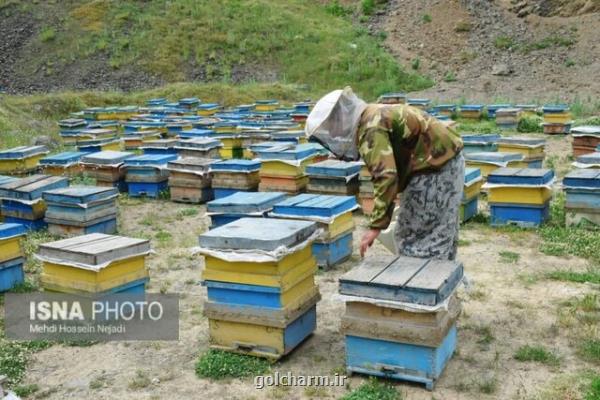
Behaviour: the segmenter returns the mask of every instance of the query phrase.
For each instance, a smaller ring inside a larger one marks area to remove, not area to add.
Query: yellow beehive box
[[[313,256],[308,245],[310,257],[306,258],[305,255],[298,255],[299,252],[287,256],[277,263],[232,262],[224,261],[210,256],[206,256],[206,267],[202,275],[202,280],[208,280],[233,283],[264,286],[277,287],[284,291],[291,288],[315,273],[317,269],[316,261]]]
[[[240,137],[218,137],[219,141],[223,144],[223,147],[228,148],[241,148],[242,146],[242,138]]]
[[[0,173],[18,173],[31,171],[35,169],[39,165],[39,161],[44,157],[45,152],[44,154],[37,155],[20,159],[0,159]]]
[[[563,112],[561,113],[548,113],[544,114],[544,122],[547,123],[552,123],[567,124],[571,122],[572,118],[572,116],[570,112]]]
[[[306,166],[314,162],[314,157],[308,157],[296,165],[276,160],[263,160],[261,165],[260,174],[273,177],[279,176],[286,177],[299,177],[304,175]]]
[[[469,160],[465,162],[467,166],[480,169],[482,177],[486,178],[491,172],[501,167],[496,164],[480,161],[473,161]],[[510,161],[507,166],[510,167],[517,167],[518,161]]]
[[[4,239],[0,239],[0,263],[18,258],[22,256],[22,253],[20,244],[21,236],[17,236]]]
[[[488,198],[488,202],[493,203],[531,204],[536,205],[544,205],[552,196],[552,192],[550,188],[546,187],[515,187],[508,186],[504,187],[494,187],[489,189]]]
[[[468,186],[466,186],[465,185],[463,198],[466,199],[471,199],[479,195],[481,188],[483,184],[483,180],[479,181],[474,183]]]
[[[41,282],[43,287],[48,290],[71,293],[93,293],[104,292],[149,277],[145,264],[145,258],[151,251],[149,241],[112,235],[98,234],[90,234],[40,245],[37,256],[42,262]]]

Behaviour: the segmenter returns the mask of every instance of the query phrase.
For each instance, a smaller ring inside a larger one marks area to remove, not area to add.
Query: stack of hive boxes
[[[477,214],[478,208],[478,201],[479,195],[483,182],[480,169],[468,167],[465,170],[465,179],[463,196],[460,209],[460,221],[465,222],[467,221]]]
[[[382,104],[405,104],[407,100],[407,98],[406,94],[402,93],[387,93],[382,95],[378,98],[377,103]]]
[[[361,168],[359,174],[359,202],[363,213],[368,215],[372,212],[374,205],[374,186],[372,182],[372,177],[369,171],[367,166],[362,161]]]
[[[272,99],[268,99],[266,100],[257,100],[255,104],[255,111],[260,112],[270,112],[275,111],[279,106],[279,102],[276,100]]]
[[[145,155],[131,157],[124,160],[124,167],[126,170],[126,182],[129,196],[136,197],[145,196],[153,198],[158,198],[161,193],[167,190],[168,184],[169,172],[167,168],[167,163],[177,159],[177,154],[143,154]]]
[[[40,160],[40,170],[43,174],[61,176],[74,176],[80,173],[81,170],[79,162],[86,153],[80,152],[64,152],[46,157]]]
[[[326,160],[306,166],[306,172],[309,177],[307,191],[310,193],[327,194],[342,195],[350,195],[357,196],[359,191],[359,175],[361,168],[361,164],[356,162],[347,162],[335,160]]]
[[[450,118],[456,114],[457,106],[454,104],[440,104],[435,106],[434,106],[432,110],[433,112],[432,114],[437,117],[446,117]]]
[[[323,231],[322,235],[313,242],[313,252],[319,266],[325,268],[330,268],[343,262],[352,255],[353,234],[354,226],[352,212],[358,208],[355,196],[341,196],[306,194],[301,194],[285,200],[274,205],[271,215],[277,217],[298,219],[317,222]]]
[[[496,112],[500,109],[504,109],[511,108],[511,104],[505,103],[500,103],[502,104],[497,104],[487,105],[486,110],[487,108],[487,118],[492,119],[496,118]]]
[[[138,149],[148,142],[153,141],[160,140],[162,136],[161,132],[159,130],[150,130],[140,130],[133,132],[125,132],[123,136],[124,150],[134,150]]]
[[[521,137],[504,137],[498,140],[498,151],[506,153],[519,153],[523,155],[523,158],[517,167],[532,168],[542,168],[544,157],[545,159],[545,146],[546,142],[544,139]]]
[[[48,149],[44,146],[22,146],[6,150],[0,151],[0,173],[10,175],[25,175],[36,171],[39,165],[39,161],[48,153]]]
[[[15,180],[4,184],[0,186],[1,212],[6,222],[22,224],[29,229],[35,230],[45,228],[44,218],[47,207],[45,202],[42,197],[43,192],[54,189],[65,188],[70,184],[68,178],[43,175],[33,175],[28,177]]]
[[[312,163],[317,152],[314,146],[310,144],[301,144],[297,145],[281,145],[257,151],[261,161],[259,191],[278,191],[296,194],[304,191],[308,183],[308,177],[305,173],[306,166]]]
[[[547,105],[542,108],[544,121],[543,126],[543,130],[545,134],[568,134],[570,131],[572,123],[572,116],[568,106],[566,105]]]
[[[482,187],[488,190],[488,201],[491,212],[491,222],[492,226],[513,224],[523,227],[532,227],[539,226],[549,218],[549,206],[552,195],[552,182],[554,178],[553,170],[545,169],[511,168],[501,168],[489,173],[487,183]]]
[[[211,164],[212,184],[215,199],[226,197],[240,191],[251,192],[257,191],[259,186],[260,180],[259,171],[261,167],[261,161],[257,159],[252,160],[236,159],[225,160],[217,161]]]
[[[521,110],[517,108],[501,108],[496,111],[495,116],[497,126],[504,129],[509,129],[516,130],[518,126],[521,113]]]
[[[8,183],[12,182],[18,179],[20,179],[19,178],[8,176],[0,175],[0,188],[4,185]],[[1,223],[4,219],[3,218],[1,207],[0,208],[0,221]],[[0,200],[1,202],[1,197]]]
[[[484,106],[483,105],[473,104],[468,104],[460,106],[459,115],[461,118],[470,119],[474,119],[479,120],[482,116]]]
[[[197,114],[200,116],[204,117],[208,117],[212,116],[221,109],[221,108],[220,104],[216,103],[206,103],[198,105],[197,110]]]
[[[524,157],[521,153],[485,152],[476,152],[474,153],[469,153],[465,154],[466,165],[469,167],[479,168],[481,172],[481,175],[485,180],[491,172],[499,168],[508,167],[517,167]]]
[[[463,141],[464,146],[463,151],[466,155],[468,153],[489,152],[494,152],[498,150],[497,142],[502,136],[498,134],[462,134],[461,137]]]
[[[347,306],[341,322],[341,333],[345,335],[347,371],[425,384],[426,388],[431,390],[452,356],[456,347],[457,339],[456,323],[461,311],[461,305],[455,291],[463,276],[463,266],[459,262],[403,257],[389,257],[374,258],[340,277],[340,293]]]
[[[91,187],[79,186],[45,191],[42,196],[47,206],[45,217],[49,233],[59,236],[73,236],[94,233],[114,234],[117,230],[117,203],[118,192],[116,188]]]
[[[87,124],[86,120],[79,118],[71,118],[62,120],[58,122],[60,132],[59,133],[62,139],[63,143],[68,144],[74,144],[78,135],[80,131],[86,128]]]
[[[204,312],[209,321],[210,347],[218,349],[276,359],[288,354],[316,329],[316,305],[320,297],[314,278],[317,268],[316,262],[312,254],[311,242],[316,230],[316,224],[307,221],[249,218],[243,218],[208,232],[200,236],[201,253],[205,255],[205,266],[202,277],[203,283],[207,288],[208,298],[204,305]]]
[[[266,217],[268,212],[272,210],[273,206],[286,198],[286,194],[279,192],[241,192],[241,191],[229,196],[212,201],[207,204],[207,212],[211,219],[211,228],[213,229],[226,224],[245,217]]]
[[[573,171],[567,174],[563,180],[563,187],[566,194],[566,199],[565,208],[567,225],[575,225],[584,221],[593,224],[600,225],[600,169],[589,168],[591,169],[581,169]]]
[[[37,256],[42,262],[41,284],[45,291],[84,295],[88,296],[110,294],[144,294],[149,277],[145,261],[146,256],[151,252],[150,242],[146,240],[95,233],[43,244],[39,246]]]
[[[186,158],[190,157],[195,158],[201,158],[220,159],[219,149],[223,146],[219,140],[212,138],[207,138],[199,137],[194,139],[181,140],[175,148],[178,154],[182,158]]]
[[[120,151],[122,146],[121,141],[117,134],[117,130],[109,128],[88,128],[80,131],[76,139],[76,143],[78,151],[86,153],[91,153],[103,151]]]
[[[168,183],[170,190],[171,200],[177,202],[200,204],[212,200],[214,196],[212,188],[212,176],[210,172],[210,166],[214,161],[213,159],[197,158],[184,158],[176,160],[169,161],[167,165],[169,172],[169,178]]]
[[[7,291],[19,284],[24,282],[24,269],[23,271],[24,256],[20,242],[26,233],[26,229],[22,224],[6,223],[0,223],[0,293]]]
[[[239,122],[233,121],[221,121],[214,124],[213,129],[215,133],[213,137],[221,142],[222,146],[219,150],[220,158],[224,159],[243,158],[244,150],[242,146],[243,139],[237,128]]]
[[[101,186],[117,187],[122,192],[126,192],[127,188],[124,180],[126,171],[123,167],[124,160],[133,156],[133,153],[127,152],[103,151],[105,152],[92,153],[81,158],[81,165],[82,171],[84,175],[96,180],[96,185]]]
[[[570,130],[573,138],[572,146],[573,150],[573,156],[577,157],[586,154],[596,152],[596,147],[600,146],[600,126],[581,126],[579,127],[575,127]]]
[[[143,151],[144,155],[176,155],[178,151],[177,151],[176,147],[180,144],[178,139],[159,139],[145,142],[139,149]]]

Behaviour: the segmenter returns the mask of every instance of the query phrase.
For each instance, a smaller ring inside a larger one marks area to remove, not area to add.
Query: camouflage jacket
[[[360,154],[371,174],[374,187],[374,208],[370,218],[369,228],[385,229],[390,224],[396,196],[405,189],[412,175],[416,173],[424,173],[434,171],[440,168],[462,150],[463,144],[459,134],[436,119],[427,115],[412,107],[404,105],[385,105],[371,104],[366,108],[361,117],[358,130],[358,142]]]

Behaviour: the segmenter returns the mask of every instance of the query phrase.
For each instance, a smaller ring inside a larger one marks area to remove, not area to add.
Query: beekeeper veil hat
[[[319,142],[337,157],[343,160],[352,161],[358,160],[359,156],[356,136],[361,115],[366,108],[367,104],[355,95],[350,87],[347,87],[343,90],[337,90],[330,93],[325,96],[317,102],[314,108],[307,118],[305,130],[309,140]]]

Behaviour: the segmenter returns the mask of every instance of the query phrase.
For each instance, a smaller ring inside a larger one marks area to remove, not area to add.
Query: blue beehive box
[[[255,193],[252,191],[244,190],[240,189],[226,188],[221,188],[213,187],[214,198],[215,200],[220,199],[222,199],[228,197],[237,193]]]
[[[482,111],[484,106],[483,105],[475,104],[467,104],[460,106],[460,109],[464,111]]]
[[[317,153],[316,149],[313,145],[309,144],[300,144],[294,146],[284,145],[277,147],[273,147],[266,149],[260,150],[257,152],[260,158],[264,160],[301,160],[311,156]]]
[[[596,166],[600,166],[600,152],[596,152],[588,154],[577,157],[576,161],[581,164]]]
[[[517,168],[499,168],[489,174],[487,179],[488,183],[496,184],[515,185],[529,185],[536,186],[549,184],[554,179],[554,171],[547,169]]]
[[[273,213],[277,215],[281,215],[293,217],[323,217],[327,218],[334,217],[338,215],[355,209],[357,205],[355,196],[339,196],[329,195],[307,194],[301,194],[289,198],[277,204],[273,208]]]
[[[544,105],[542,108],[543,113],[547,114],[558,113],[562,113],[569,110],[569,106],[565,104],[558,104],[554,105]]]
[[[597,213],[600,211],[600,169],[589,168],[591,169],[581,169],[573,171],[567,174],[563,180],[563,184],[566,194],[566,202],[565,207],[569,209],[574,209],[586,212]]]
[[[122,164],[124,160],[133,156],[135,154],[130,152],[110,151],[102,151],[85,155],[81,159],[82,162],[90,164],[103,165],[115,165]]]
[[[226,197],[217,199],[207,203],[207,210],[211,214],[211,227],[215,228],[245,217],[253,215],[259,217],[265,216],[265,214],[273,208],[273,205],[285,199],[286,194],[278,192],[246,192],[240,191]]]
[[[455,325],[448,333],[446,337],[438,347],[429,347],[350,335],[346,335],[345,341],[346,349],[346,367],[348,371],[381,377],[414,382],[425,384],[427,390],[433,390],[434,384],[440,376],[455,350],[457,341],[457,331]]]
[[[429,107],[431,101],[430,99],[420,98],[408,98],[406,101],[408,105],[413,106],[415,106],[425,108]]]
[[[466,167],[465,170],[465,184],[466,184],[479,178],[481,178],[481,172],[479,168],[474,168]]]
[[[46,222],[50,224],[72,226],[87,228],[97,224],[103,224],[98,229],[111,225],[108,221],[112,220],[116,220],[117,211],[116,204],[116,198],[118,195],[118,190],[114,188],[102,187],[83,187],[72,187],[44,192],[43,198],[48,206],[45,217]],[[115,232],[97,231],[94,233],[102,233],[111,234]]]
[[[347,162],[336,160],[326,160],[309,165],[305,168],[308,175],[312,175],[328,177],[333,177],[331,178],[339,177],[343,178],[358,174],[361,168],[361,164],[354,162]]]
[[[573,188],[600,188],[600,170],[596,169],[580,169],[573,171],[569,172],[563,179],[563,186],[568,189]]]
[[[215,131],[208,129],[202,129],[192,128],[194,129],[190,129],[184,130],[179,133],[179,137],[182,139],[186,139],[202,137],[207,137],[213,135],[214,135]]]
[[[153,155],[170,155],[177,154],[176,146],[179,144],[179,140],[175,139],[161,139],[145,142],[142,146],[138,147],[143,151],[144,154]]]
[[[22,258],[17,258],[0,263],[0,293],[10,290],[15,287],[15,286],[24,282],[24,273],[23,269],[24,259]]]
[[[491,219],[491,226],[514,225],[527,228],[536,227],[544,223],[549,217],[550,202],[548,202],[543,205],[516,204],[502,203],[490,203]]]
[[[289,146],[294,145],[294,142],[271,141],[270,141],[263,141],[265,142],[254,143],[249,145],[249,149],[253,152],[256,153],[262,150],[268,149],[274,147],[285,145]]]
[[[503,104],[495,104],[489,105],[485,108],[487,108],[487,112],[488,118],[495,118],[497,109],[511,108],[512,106],[511,104],[505,103]]]
[[[466,160],[471,161],[478,161],[494,163],[504,163],[512,161],[518,161],[522,160],[524,156],[519,153],[488,152],[478,152],[474,153],[470,153],[465,155]]]
[[[318,241],[314,242],[312,248],[313,254],[317,261],[317,265],[324,268],[330,268],[348,259],[352,255],[353,237],[352,231],[348,233],[340,236],[328,242],[322,242]]]
[[[304,131],[298,130],[292,131],[282,131],[272,132],[271,135],[272,140],[277,141],[286,142],[293,141],[297,144],[300,140],[300,139],[305,137]]]
[[[171,154],[144,154],[144,155],[130,158],[124,161],[127,169],[127,174],[126,178],[129,196],[138,197],[144,196],[154,198],[158,198],[161,192],[167,191],[168,185],[168,171],[166,168],[167,163],[177,159],[177,155]]]
[[[40,165],[52,165],[63,166],[78,162],[86,153],[82,152],[63,152],[57,154],[46,157],[40,160]]]
[[[231,159],[225,160],[217,161],[210,166],[211,171],[220,172],[244,172],[259,171],[262,162],[258,159],[251,160],[237,159]]]

